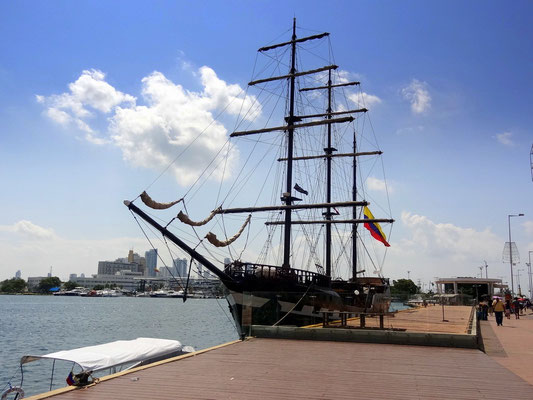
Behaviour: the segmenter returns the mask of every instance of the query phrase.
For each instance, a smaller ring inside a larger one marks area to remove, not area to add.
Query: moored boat
[[[11,394],[21,399],[24,395],[23,385],[25,380],[28,381],[28,377],[25,378],[25,368],[26,364],[42,360],[53,360],[52,368],[50,372],[50,391],[54,386],[54,374],[61,364],[69,365],[70,372],[68,376],[63,377],[68,385],[84,386],[93,382],[99,376],[117,372],[148,364],[193,352],[194,348],[190,346],[184,346],[177,340],[154,338],[139,338],[132,340],[121,340],[103,344],[55,352],[43,355],[25,355],[20,359],[21,381],[18,386],[9,385],[9,389],[2,393],[2,400]]]

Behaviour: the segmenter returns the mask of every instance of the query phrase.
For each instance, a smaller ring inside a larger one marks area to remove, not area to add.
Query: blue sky
[[[254,1],[195,2],[77,1],[33,2],[23,1],[0,3],[0,176],[3,186],[0,202],[0,279],[10,278],[20,268],[24,277],[47,274],[51,265],[59,278],[66,279],[69,272],[95,274],[98,260],[123,257],[130,247],[141,253],[149,248],[121,201],[135,196],[157,176],[160,169],[147,167],[151,159],[141,160],[116,143],[98,143],[109,136],[115,108],[144,103],[143,90],[159,76],[159,84],[181,85],[188,94],[203,91],[202,80],[211,70],[229,93],[233,84],[244,88],[250,77],[257,48],[277,40],[289,29],[294,15],[304,33],[331,31],[336,64],[360,77],[365,92],[380,99],[370,107],[372,122],[382,148],[388,183],[392,189],[390,199],[395,224],[384,274],[396,278],[409,276],[427,282],[438,276],[473,276],[487,259],[490,275],[509,280],[509,266],[501,263],[501,253],[508,234],[507,214],[524,213],[525,217],[511,218],[513,238],[517,243],[522,262],[517,268],[524,268],[529,250],[533,250],[533,188],[529,155],[533,140],[531,108],[533,104],[533,29],[530,21],[533,5],[528,1],[429,1],[348,1],[344,2]],[[83,87],[81,79],[102,85],[110,99],[88,99],[92,116],[79,118],[90,125],[91,133],[74,119],[72,103],[66,115],[49,113],[50,108],[58,108],[58,96]]]

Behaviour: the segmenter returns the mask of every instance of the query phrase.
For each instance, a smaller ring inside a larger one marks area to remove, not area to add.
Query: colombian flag
[[[383,243],[386,247],[390,247],[390,245],[387,241],[385,235],[381,229],[379,223],[375,222],[365,222],[364,224],[365,228],[369,230],[372,236],[377,240]],[[364,219],[374,219],[373,215],[365,205],[364,210]]]

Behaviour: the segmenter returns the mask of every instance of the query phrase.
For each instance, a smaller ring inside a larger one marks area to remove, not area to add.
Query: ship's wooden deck
[[[268,339],[252,339],[217,348],[198,355],[123,374],[87,388],[60,392],[53,397],[58,400],[129,399],[292,399],[366,399],[370,398],[391,399],[533,399],[533,387],[479,350],[396,345]]]

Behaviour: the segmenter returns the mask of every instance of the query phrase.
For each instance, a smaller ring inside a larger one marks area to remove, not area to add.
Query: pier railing
[[[224,272],[234,278],[238,279],[251,279],[258,278],[269,280],[290,280],[306,286],[312,284],[325,287],[329,286],[330,278],[315,272],[292,268],[284,268],[279,266],[275,266],[263,264],[249,263],[236,262],[226,265]]]

